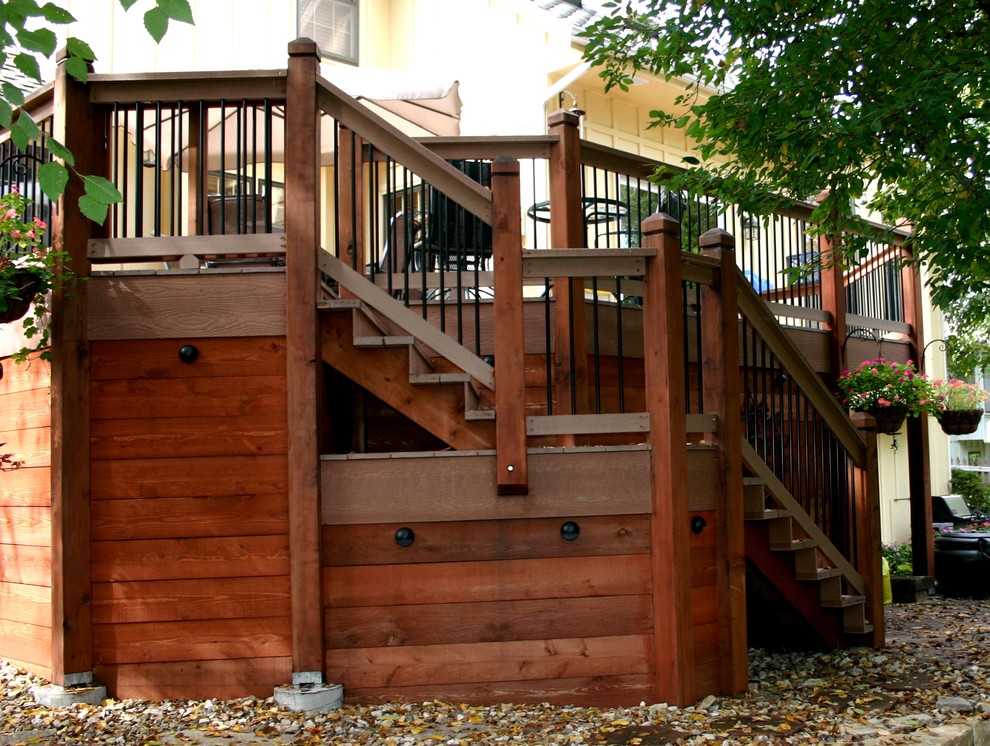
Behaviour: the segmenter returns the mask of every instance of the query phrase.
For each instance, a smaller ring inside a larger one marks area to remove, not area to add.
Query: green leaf
[[[168,18],[181,22],[190,24],[194,24],[193,15],[188,0],[157,0],[158,7],[165,13]]]
[[[100,201],[88,195],[84,195],[79,198],[78,205],[80,210],[84,216],[96,223],[101,225],[105,222],[108,212],[108,204]]]
[[[0,127],[6,128],[10,128],[13,117],[13,109],[7,101],[0,100]]]
[[[54,53],[56,45],[56,36],[52,30],[45,28],[41,28],[36,30],[22,30],[17,33],[17,38],[20,45],[25,49],[38,52],[47,57]]]
[[[125,11],[130,9],[138,0],[119,0],[120,4]]]
[[[33,119],[25,111],[20,111],[16,121],[10,131],[11,137],[19,149],[25,150],[30,143],[37,140],[39,136],[39,130]]]
[[[86,82],[88,78],[89,68],[88,63],[81,58],[74,56],[69,56],[64,62],[67,73],[80,82]]]
[[[50,200],[54,201],[58,199],[64,191],[69,179],[69,173],[66,167],[60,163],[54,161],[43,164],[38,170],[38,179],[41,189]]]
[[[168,16],[160,9],[156,7],[146,12],[144,16],[144,23],[148,32],[157,43],[161,41],[168,29]]]
[[[85,187],[86,194],[106,204],[117,203],[122,202],[123,198],[121,194],[113,184],[107,179],[103,177],[90,175],[82,176]]]
[[[63,145],[58,141],[51,137],[46,137],[45,143],[49,151],[54,157],[63,159],[67,165],[72,166],[74,165],[74,158],[71,152]]]
[[[73,37],[69,37],[66,42],[66,46],[67,50],[71,55],[79,57],[87,61],[94,61],[96,56],[91,47],[83,40]]]
[[[13,106],[21,106],[24,102],[24,93],[16,86],[7,82],[3,82],[0,86],[2,90],[3,98]]]
[[[682,161],[691,165],[698,165],[700,162],[698,158],[694,156],[683,156]]]
[[[26,53],[20,53],[15,56],[13,61],[16,68],[25,75],[41,82],[42,80],[39,63],[34,55]]]
[[[41,12],[44,19],[50,23],[57,24],[66,24],[74,22],[76,19],[65,9],[53,3],[48,3],[41,8]]]

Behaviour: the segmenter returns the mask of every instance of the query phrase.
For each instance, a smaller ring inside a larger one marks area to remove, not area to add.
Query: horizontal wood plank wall
[[[12,453],[14,458],[24,462],[20,469],[0,472],[0,657],[50,680],[52,662],[50,414],[50,369],[48,363],[37,359],[19,365],[8,359],[3,359],[0,381],[0,453]]]
[[[291,656],[286,485],[286,409],[284,336],[101,341],[92,343],[92,549],[94,674],[118,697],[148,698],[266,696],[291,677]],[[195,345],[200,355],[194,364],[182,364],[177,351],[184,345]]]
[[[285,330],[285,278],[283,270],[263,270],[236,272],[217,270],[202,270],[191,274],[125,273],[93,276],[87,284],[89,299],[89,336],[91,340],[164,339],[184,336],[209,337],[235,337],[283,335]]]
[[[692,519],[699,517],[705,521],[705,526],[698,534],[692,534],[690,545],[691,557],[692,622],[694,629],[695,687],[699,699],[719,690],[722,661],[719,656],[720,650],[719,642],[721,631],[719,625],[718,592],[716,568],[717,559],[715,542],[716,536],[715,530],[717,517],[714,510],[692,512]]]
[[[530,495],[508,498],[496,496],[494,455],[485,452],[404,454],[400,457],[339,457],[324,459],[323,555],[328,677],[343,683],[348,701],[422,700],[434,698],[470,702],[541,701],[605,706],[637,703],[651,696],[653,668],[648,453],[644,447],[624,448],[530,449]],[[398,528],[411,528],[416,538],[406,547],[395,541]],[[570,520],[581,528],[576,540],[567,541],[560,530]]]

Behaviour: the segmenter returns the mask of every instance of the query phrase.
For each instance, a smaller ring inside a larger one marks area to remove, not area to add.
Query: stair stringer
[[[411,338],[383,337],[380,345],[369,344],[367,335],[358,335],[359,344],[355,343],[354,317],[364,313],[360,308],[325,310],[321,315],[321,341],[322,359],[342,374],[457,450],[482,450],[495,448],[495,431],[493,421],[468,418],[464,407],[471,405],[470,391],[473,385],[466,375],[424,373],[421,366],[425,363]]]
[[[848,644],[846,635],[861,635],[872,631],[872,626],[865,616],[864,583],[862,577],[819,528],[773,473],[748,442],[742,442],[743,461],[747,471],[757,476],[746,487],[750,491],[745,508],[746,556],[818,633],[826,644],[836,647]],[[770,507],[765,504],[766,496],[772,501]]]

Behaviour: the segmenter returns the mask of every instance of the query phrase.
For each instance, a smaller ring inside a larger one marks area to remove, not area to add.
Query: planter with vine
[[[31,345],[11,355],[16,361],[24,361],[30,353],[49,347],[49,334],[46,320],[51,291],[75,279],[67,267],[67,253],[48,249],[43,243],[48,226],[38,216],[26,221],[24,214],[31,201],[15,188],[0,197],[0,324],[15,323],[22,319],[24,336],[33,341]]]
[[[976,432],[983,418],[984,412],[984,404],[990,399],[990,395],[978,385],[955,379],[937,380],[933,383],[937,405],[933,413],[945,433],[953,435],[964,435]]]
[[[837,382],[840,401],[851,410],[870,413],[877,422],[878,433],[891,434],[898,432],[906,417],[919,415],[930,411],[935,403],[934,391],[928,378],[917,371],[912,361],[901,363],[880,359],[862,362],[855,370],[844,372]]]

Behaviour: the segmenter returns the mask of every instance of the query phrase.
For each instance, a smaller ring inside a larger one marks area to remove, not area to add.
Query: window
[[[298,27],[300,36],[313,39],[319,47],[322,55],[357,64],[358,60],[358,0],[298,0]]]

